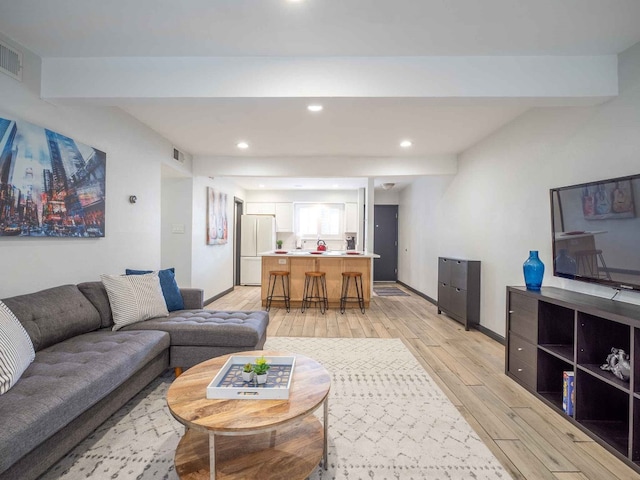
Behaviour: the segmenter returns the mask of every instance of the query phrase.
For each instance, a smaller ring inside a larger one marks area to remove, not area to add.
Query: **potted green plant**
[[[242,378],[244,382],[249,382],[252,380],[253,374],[253,365],[250,363],[246,363],[243,368],[242,374]]]
[[[282,240],[278,240],[276,241],[277,249],[282,249],[283,242]]]
[[[256,376],[257,383],[262,384],[266,383],[268,371],[270,367],[263,355],[262,357],[257,358],[255,363],[253,366],[253,372]]]

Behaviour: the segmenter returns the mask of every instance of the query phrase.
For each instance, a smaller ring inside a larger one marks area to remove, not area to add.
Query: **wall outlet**
[[[176,234],[184,234],[185,232],[185,225],[183,224],[172,224],[171,229],[171,233]]]
[[[281,265],[286,265],[287,261],[286,259],[278,259],[278,264]]]

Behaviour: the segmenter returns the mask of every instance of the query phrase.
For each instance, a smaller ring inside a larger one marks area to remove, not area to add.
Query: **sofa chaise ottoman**
[[[268,311],[219,311],[203,309],[203,291],[199,289],[188,289],[180,288],[186,309],[170,312],[169,316],[151,319],[122,327],[120,331],[155,330],[167,332],[171,338],[169,366],[180,370],[189,368],[210,358],[240,351],[262,349],[266,340],[266,330],[269,320]],[[101,321],[104,327],[114,326],[112,311],[106,290],[102,282],[85,282],[77,286],[100,313]]]

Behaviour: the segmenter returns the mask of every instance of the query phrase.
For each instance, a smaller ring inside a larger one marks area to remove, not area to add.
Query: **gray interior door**
[[[374,205],[374,252],[380,255],[380,258],[374,260],[374,281],[397,281],[398,249],[397,243],[398,237],[398,205]]]

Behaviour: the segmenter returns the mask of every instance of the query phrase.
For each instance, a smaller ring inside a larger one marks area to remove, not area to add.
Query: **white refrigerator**
[[[275,250],[276,238],[275,217],[270,215],[243,215],[241,218],[241,238],[240,285],[261,285],[261,270],[262,258],[258,254],[263,252]]]

